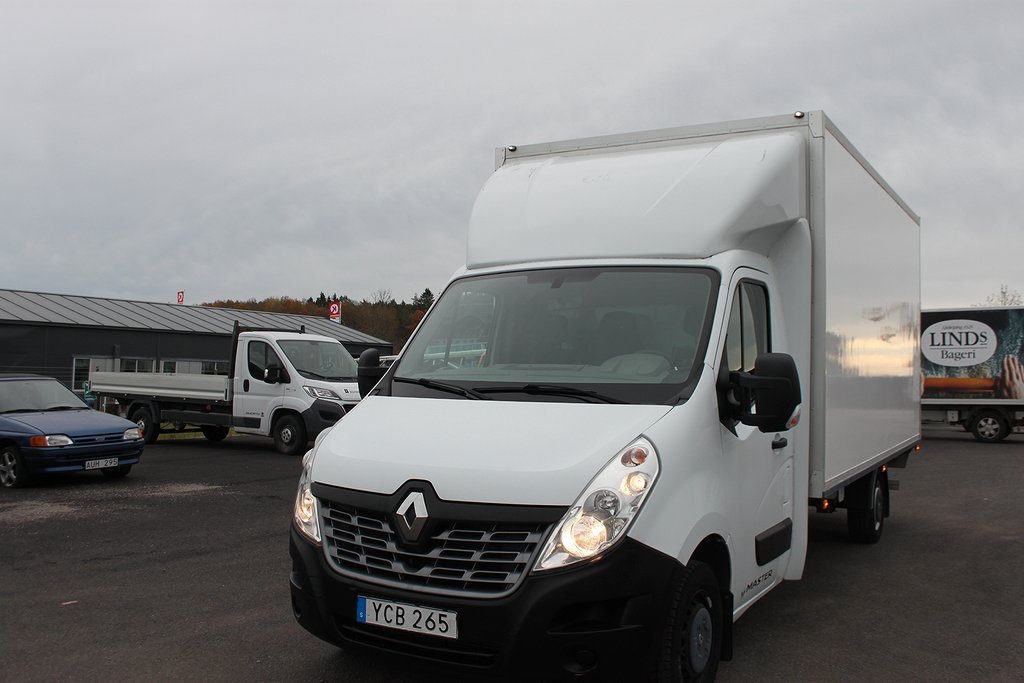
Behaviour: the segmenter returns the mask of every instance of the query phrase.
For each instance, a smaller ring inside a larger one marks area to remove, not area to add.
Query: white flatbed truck
[[[171,423],[179,430],[197,429],[212,442],[226,437],[232,427],[238,433],[270,436],[281,453],[298,454],[304,452],[309,441],[343,417],[359,400],[354,359],[337,339],[296,331],[243,328],[236,326],[232,341],[231,371],[229,376],[167,373],[93,372],[90,377],[90,389],[100,405],[116,405],[116,411],[138,424],[147,443],[155,442],[161,431],[161,424]]]

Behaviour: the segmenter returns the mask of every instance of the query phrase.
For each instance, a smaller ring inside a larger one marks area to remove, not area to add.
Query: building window
[[[177,373],[177,361],[163,361],[162,363],[161,372],[166,373]]]
[[[120,372],[154,372],[154,360],[150,359],[144,359],[122,358],[120,361]]]
[[[201,368],[201,374],[208,375],[222,375],[227,376],[229,373],[229,363],[226,361],[202,361]]]
[[[73,391],[84,391],[84,384],[89,378],[90,360],[87,358],[75,358],[73,368],[72,385]]]

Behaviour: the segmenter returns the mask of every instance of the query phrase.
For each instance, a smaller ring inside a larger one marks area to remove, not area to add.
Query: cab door
[[[281,403],[285,387],[289,381],[285,367],[276,351],[268,342],[257,339],[247,339],[243,347],[244,357],[236,372],[233,411],[238,431],[257,431],[262,434],[270,434],[270,424],[273,408]]]
[[[720,399],[723,403],[721,433],[724,457],[729,461],[734,483],[736,526],[731,545],[737,562],[734,568],[734,598],[737,607],[754,599],[783,578],[790,554],[793,510],[793,447],[785,433],[763,433],[758,428],[737,422],[726,404],[736,396],[728,388],[728,372],[733,371],[751,371],[759,354],[770,352],[786,352],[780,309],[772,307],[770,278],[763,272],[744,269],[736,272],[730,287],[731,299],[719,371]]]

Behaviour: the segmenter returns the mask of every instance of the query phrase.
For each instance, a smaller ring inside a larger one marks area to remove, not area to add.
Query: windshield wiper
[[[298,372],[302,375],[306,376],[311,379],[317,379],[327,381],[329,380],[329,378],[314,372],[310,370],[301,369],[297,368]]]
[[[477,391],[481,393],[508,393],[513,392],[531,395],[542,395],[571,397],[585,399],[592,399],[599,402],[618,404],[625,404],[627,401],[608,395],[593,391],[580,389],[572,386],[548,384],[527,384],[515,386],[478,388]]]
[[[29,413],[42,412],[44,409],[34,408],[15,408],[17,409],[12,409],[1,411],[0,410],[0,414],[25,413]]]
[[[468,398],[482,400],[489,400],[489,397],[477,390],[426,378],[417,378],[393,377],[391,381],[416,384],[441,391],[458,394]]]
[[[54,407],[47,408],[42,412],[72,410],[80,409],[80,407],[72,406],[52,406]]]

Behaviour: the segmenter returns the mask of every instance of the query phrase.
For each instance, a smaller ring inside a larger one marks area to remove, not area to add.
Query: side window
[[[263,380],[265,376],[265,370],[269,368],[277,368],[282,367],[280,360],[274,349],[270,347],[267,343],[260,341],[250,341],[248,347],[248,368],[251,376],[256,379]]]
[[[730,371],[752,371],[757,356],[770,351],[770,327],[767,292],[762,284],[746,281],[741,283],[735,292],[729,321],[725,346],[725,362]]]

